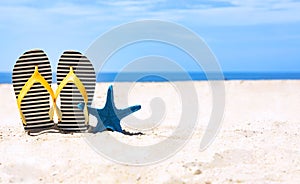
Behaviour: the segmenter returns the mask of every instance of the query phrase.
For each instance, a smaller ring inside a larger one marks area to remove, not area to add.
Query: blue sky
[[[300,0],[210,0],[206,1],[194,0],[121,0],[114,1],[110,0],[103,1],[99,0],[92,1],[80,0],[51,0],[47,1],[31,0],[0,0],[0,26],[1,40],[0,44],[1,54],[0,71],[11,71],[15,62],[22,53],[29,49],[38,48],[45,50],[49,57],[54,70],[60,55],[65,50],[76,50],[84,52],[96,38],[118,25],[137,20],[148,19],[155,19],[175,22],[182,25],[195,32],[205,40],[218,59],[223,71],[279,71],[283,72],[300,71]],[[176,50],[165,46],[148,43],[140,47],[147,48],[136,51],[139,45],[134,46],[129,50],[113,57],[105,69],[111,71],[118,70],[128,61],[134,57],[139,57],[145,55],[165,54],[166,57],[177,56]],[[185,63],[187,69],[193,70],[194,66]],[[179,60],[188,59],[184,56],[178,56]],[[158,51],[165,50],[164,54]]]

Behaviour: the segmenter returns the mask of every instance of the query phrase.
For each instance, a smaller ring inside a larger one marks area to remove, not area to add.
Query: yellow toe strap
[[[25,117],[22,112],[21,107],[22,100],[23,100],[25,96],[33,85],[34,85],[34,83],[38,82],[48,91],[51,96],[51,97],[53,100],[53,107],[55,111],[59,111],[59,110],[56,105],[56,99],[53,91],[50,85],[49,84],[39,72],[38,70],[38,66],[35,66],[35,70],[31,77],[28,80],[23,87],[18,96],[17,103],[20,114],[22,121],[22,122],[25,126],[27,124],[26,121]],[[50,120],[54,119],[53,118],[53,113],[51,117],[51,113],[49,112],[50,116]],[[50,111],[52,110],[53,111],[51,107]]]
[[[66,77],[63,80],[58,87],[56,91],[56,95],[55,98],[57,98],[57,97],[61,91],[69,82],[73,82],[79,90],[81,94],[83,97],[85,105],[84,109],[85,123],[87,125],[88,125],[89,119],[87,104],[88,102],[88,96],[86,90],[84,86],[80,80],[76,75],[72,67],[70,67],[70,70]]]

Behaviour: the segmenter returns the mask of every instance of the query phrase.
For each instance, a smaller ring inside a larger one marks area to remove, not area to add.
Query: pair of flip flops
[[[51,88],[52,76],[51,66],[48,58],[44,51],[37,49],[25,52],[17,61],[14,67],[12,77],[13,85],[21,118],[24,128],[28,133],[39,132],[44,130],[55,129],[65,132],[73,132],[84,131],[88,129],[88,113],[87,106],[91,104],[94,94],[96,82],[96,75],[92,63],[83,55],[79,52],[75,51],[65,51],[59,60],[57,71],[57,89],[55,93]],[[78,109],[77,104],[84,102],[84,111]],[[56,114],[59,121],[57,125],[53,120],[54,114]],[[61,103],[60,108],[56,105],[59,98]]]

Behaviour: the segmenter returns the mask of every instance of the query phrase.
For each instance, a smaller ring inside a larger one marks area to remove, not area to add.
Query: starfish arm
[[[109,88],[107,92],[107,96],[106,103],[104,108],[108,108],[110,109],[112,108],[113,110],[114,106],[114,102],[113,89],[112,85],[110,86],[109,87]]]
[[[88,109],[89,114],[91,114],[95,116],[96,118],[98,115],[99,114],[97,109],[95,108],[93,108],[89,106],[87,107]],[[84,103],[80,103],[79,102],[78,107],[80,110],[84,110]]]
[[[89,114],[93,115],[93,116],[97,117],[98,115],[99,114],[97,109],[95,108],[89,107],[88,105],[88,110]]]
[[[105,122],[104,120],[104,125],[106,128],[111,130],[114,131],[118,132],[123,133],[123,132],[120,122],[119,118],[116,116],[114,117],[112,117],[108,119],[107,118]]]
[[[118,110],[118,118],[121,119],[141,109],[141,105],[134,105],[136,106],[132,106],[124,109]]]
[[[120,122],[119,122],[115,124],[115,131],[122,133],[123,133],[122,126],[121,128]]]
[[[106,128],[103,123],[99,116],[98,117],[96,116],[98,121],[96,126],[93,130],[93,133],[102,132],[105,130],[106,130]]]

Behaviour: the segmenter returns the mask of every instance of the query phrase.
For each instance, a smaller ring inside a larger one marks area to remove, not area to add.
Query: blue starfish
[[[97,126],[91,131],[94,133],[101,132],[108,129],[114,131],[116,131],[122,133],[126,133],[126,131],[122,130],[120,123],[121,119],[141,109],[140,105],[133,106],[123,109],[117,109],[114,103],[113,89],[112,84],[108,89],[107,96],[107,100],[105,106],[101,109],[93,108],[88,106],[88,110],[90,114],[94,115],[97,119],[98,121]],[[78,106],[79,109],[83,110],[84,106],[84,103],[79,103]]]

